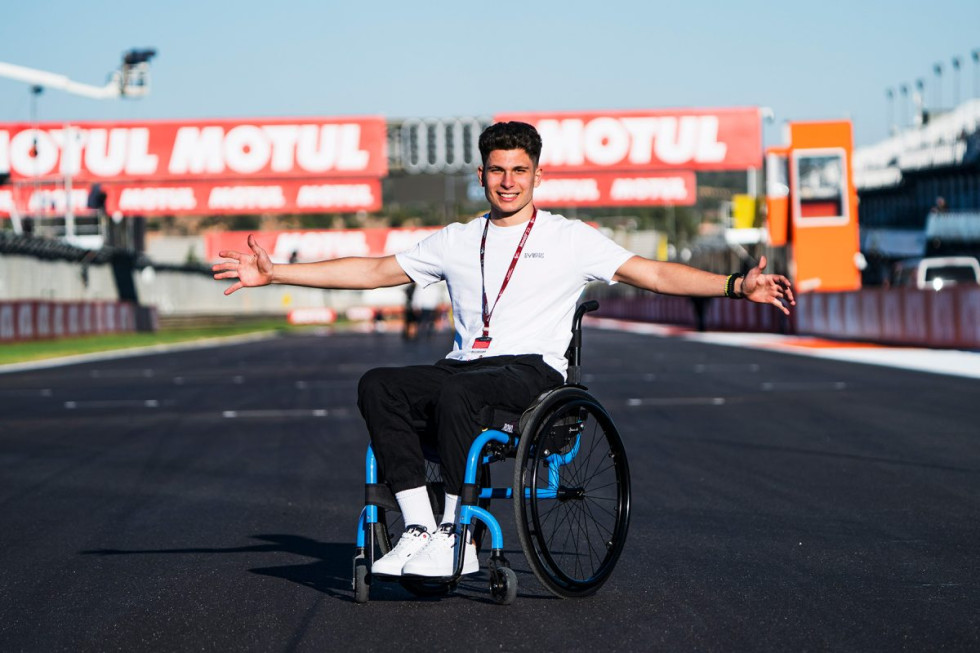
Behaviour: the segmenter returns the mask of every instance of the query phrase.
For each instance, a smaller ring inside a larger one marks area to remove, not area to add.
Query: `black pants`
[[[372,369],[360,379],[358,405],[367,425],[381,474],[394,493],[425,485],[423,439],[438,452],[442,466],[442,474],[447,492],[458,495],[461,490],[469,447],[482,430],[489,426],[494,408],[521,413],[544,391],[562,384],[562,376],[543,361],[540,354],[490,357],[469,361],[442,360],[433,365]]]

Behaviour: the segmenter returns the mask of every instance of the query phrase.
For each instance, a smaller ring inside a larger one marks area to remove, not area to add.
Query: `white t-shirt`
[[[397,261],[409,277],[422,286],[446,279],[452,305],[456,330],[453,349],[446,358],[465,360],[498,355],[541,354],[545,362],[564,375],[568,364],[564,356],[570,340],[572,318],[582,289],[589,281],[602,280],[610,284],[615,273],[633,254],[604,236],[587,224],[539,210],[536,220],[507,287],[495,306],[499,289],[528,223],[504,228],[489,224],[485,255],[486,290],[488,306],[492,311],[489,334],[492,339],[488,349],[473,349],[474,341],[483,332],[480,244],[487,217],[450,225],[421,241],[412,249],[396,255]]]

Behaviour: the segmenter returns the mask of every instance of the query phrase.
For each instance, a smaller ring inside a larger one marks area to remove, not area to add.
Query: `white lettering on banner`
[[[388,255],[395,254],[409,250],[413,247],[420,241],[439,230],[437,229],[399,229],[389,231],[386,237],[383,255]]]
[[[128,141],[126,171],[129,175],[151,175],[155,173],[158,167],[159,157],[148,153],[149,143],[149,130],[145,128],[134,128],[130,130]]]
[[[248,210],[257,210],[283,208],[286,204],[286,200],[284,196],[282,187],[275,185],[273,186],[221,186],[213,188],[209,195],[208,208],[213,209]]]
[[[315,125],[238,125],[225,134],[222,127],[182,127],[178,129],[168,169],[173,174],[223,173],[227,168],[242,174],[256,173],[269,165],[273,172],[283,173],[292,171],[296,165],[308,172],[320,173],[332,170],[364,170],[369,164],[370,152],[360,149],[361,129],[359,124]]]
[[[561,179],[544,179],[534,193],[536,199],[549,202],[572,201],[599,201],[600,195],[597,180],[593,178]]]
[[[85,166],[92,174],[102,177],[115,177],[125,172],[131,175],[149,175],[157,171],[157,157],[146,152],[150,139],[150,131],[146,129],[121,129],[91,129],[81,137],[82,145],[85,149]],[[78,174],[78,165],[75,161],[62,160],[62,173]],[[76,151],[76,148],[68,148],[64,151]]]
[[[225,136],[224,149],[224,154],[229,168],[241,174],[250,174],[261,170],[269,161],[272,150],[272,144],[266,134],[256,126],[250,125],[241,125],[231,129]]]
[[[308,261],[330,259],[351,256],[368,256],[370,252],[364,231],[324,231],[322,232],[286,232],[278,235],[273,251],[272,258],[276,261],[288,261],[294,252],[303,260]]]
[[[10,139],[9,132],[5,130],[0,130],[0,173],[8,173],[10,169],[9,150],[9,143]]]
[[[28,209],[33,212],[43,213],[52,212],[63,213],[67,208],[67,202],[68,194],[64,188],[54,188],[32,192],[28,199]],[[91,211],[87,207],[87,202],[89,191],[85,188],[73,188],[71,195],[73,211],[77,213],[85,213]]]
[[[713,115],[692,116],[638,117],[626,118],[598,117],[584,123],[581,119],[545,119],[538,122],[537,127],[544,143],[540,165],[576,166],[588,163],[606,167],[626,162],[636,165],[651,164],[655,153],[659,161],[671,165],[690,163],[719,163],[725,160],[728,145],[717,141],[719,122],[718,117]]]
[[[332,309],[327,307],[296,308],[288,313],[288,320],[290,324],[331,324],[336,321],[337,313]]]
[[[264,127],[264,131],[272,141],[272,151],[271,168],[273,172],[290,172],[293,167],[293,160],[292,155],[298,139],[298,132],[293,125],[270,125]]]
[[[183,174],[218,173],[223,172],[224,168],[222,157],[222,144],[224,133],[223,128],[215,126],[202,128],[190,126],[178,128],[168,167],[169,172],[173,174]]]
[[[87,137],[87,133],[82,130],[69,127],[63,130],[51,130],[50,134],[61,151],[61,160],[59,169],[62,174],[75,175],[81,169],[82,157]]]
[[[142,187],[140,188],[125,188],[121,191],[118,204],[119,211],[134,211],[191,210],[197,208],[197,202],[192,187]]]
[[[58,157],[58,147],[51,135],[45,131],[29,129],[19,132],[11,139],[9,156],[11,171],[15,171],[27,176],[45,176],[54,170]]]
[[[326,184],[322,185],[305,185],[300,187],[297,197],[297,208],[323,208],[365,206],[373,205],[374,197],[371,186],[367,184]]]
[[[156,172],[159,157],[148,153],[149,141],[149,129],[143,128],[89,129],[68,128],[44,131],[23,130],[10,139],[8,132],[0,132],[0,170],[4,160],[8,160],[8,167],[24,176],[45,176],[56,171],[65,175],[79,175],[83,159],[88,170],[96,175],[105,177],[116,176],[124,172],[131,175],[148,175]],[[59,154],[62,160],[58,166]]]
[[[966,140],[961,140],[954,143],[944,144],[937,144],[921,149],[901,153],[898,158],[898,166],[902,169],[918,169],[943,166],[958,165],[964,160],[968,146]]]
[[[689,200],[689,193],[682,177],[664,177],[662,178],[618,178],[613,181],[610,192],[610,199],[618,201],[679,200]]]

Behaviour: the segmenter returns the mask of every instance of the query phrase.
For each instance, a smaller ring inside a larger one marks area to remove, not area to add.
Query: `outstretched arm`
[[[681,264],[655,261],[634,255],[617,270],[614,279],[644,289],[663,294],[702,297],[724,296],[726,276],[707,272]],[[790,282],[785,276],[765,273],[766,257],[762,256],[757,266],[749,271],[744,277],[736,281],[735,292],[754,302],[772,304],[788,315],[789,311],[783,301],[795,306],[795,300]]]
[[[404,284],[412,281],[398,263],[394,256],[378,257],[350,257],[304,264],[273,264],[267,253],[257,242],[253,235],[249,235],[248,242],[251,253],[243,253],[235,251],[219,251],[219,257],[233,260],[215,264],[212,268],[215,280],[238,279],[223,292],[228,295],[244,287],[255,287],[268,285],[273,283],[334,289],[370,289]]]

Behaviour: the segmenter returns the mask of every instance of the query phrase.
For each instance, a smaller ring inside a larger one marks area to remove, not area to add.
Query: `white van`
[[[980,284],[980,263],[976,258],[967,256],[952,256],[948,257],[930,257],[904,260],[896,264],[893,277],[893,286],[938,290],[957,284]]]

